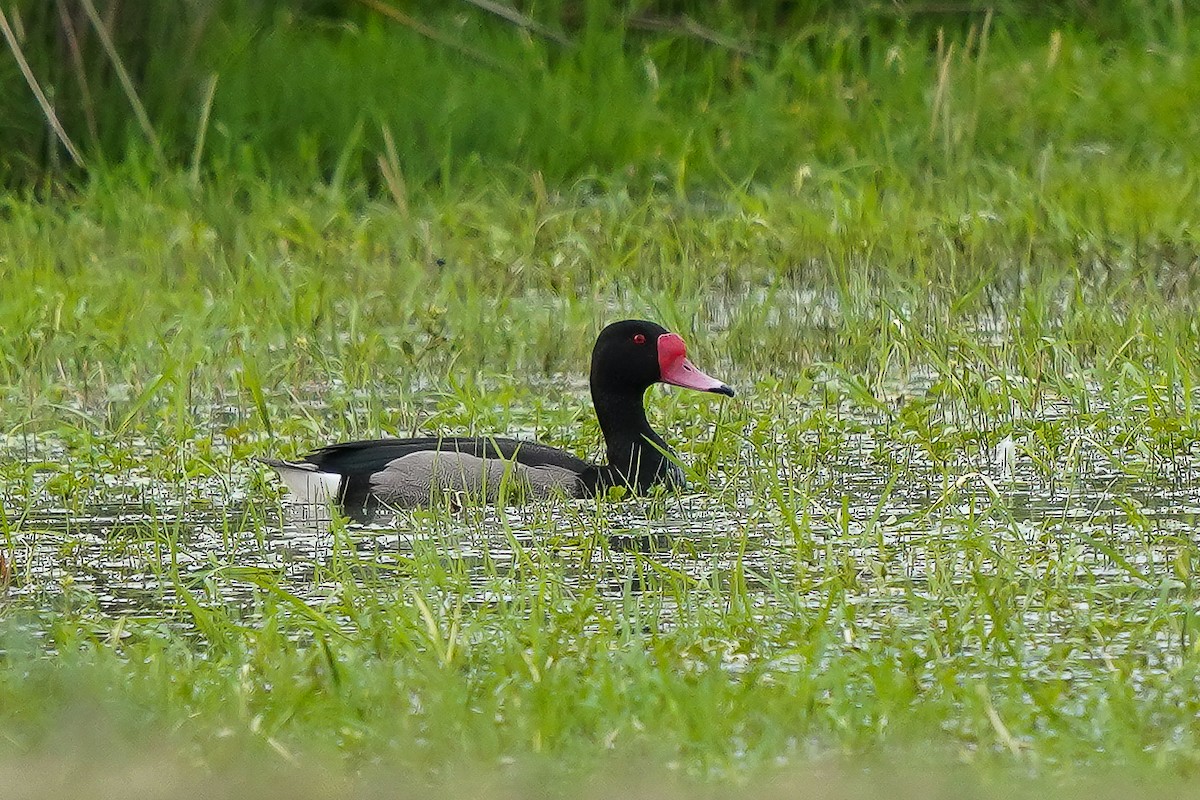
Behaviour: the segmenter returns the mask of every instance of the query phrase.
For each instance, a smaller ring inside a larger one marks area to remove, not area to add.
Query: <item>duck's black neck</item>
[[[680,481],[682,477],[677,466],[671,460],[674,454],[663,438],[651,428],[647,418],[644,403],[644,391],[613,391],[593,386],[592,398],[607,450],[607,464],[589,470],[581,477],[591,492],[601,491],[613,486],[624,486],[636,492],[644,492],[656,483]]]

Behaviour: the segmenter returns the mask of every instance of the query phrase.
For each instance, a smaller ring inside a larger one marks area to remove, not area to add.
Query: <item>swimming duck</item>
[[[700,370],[689,361],[683,337],[647,320],[623,320],[609,325],[600,332],[591,354],[590,393],[607,449],[607,463],[593,465],[563,450],[532,441],[494,437],[433,437],[365,440],[327,445],[298,460],[261,459],[276,471],[300,502],[317,503],[335,500],[349,517],[365,521],[381,506],[400,508],[427,505],[434,496],[463,491],[489,504],[498,500],[506,481],[511,492],[538,499],[556,494],[586,498],[619,486],[641,495],[655,485],[684,486],[686,482],[672,449],[648,423],[643,396],[651,384],[662,383],[733,397],[734,390]]]

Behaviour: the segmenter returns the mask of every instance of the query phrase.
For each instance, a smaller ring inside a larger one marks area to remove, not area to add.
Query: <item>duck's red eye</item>
[[[633,342],[638,345],[643,345],[646,341],[646,335],[638,333],[633,336]]]

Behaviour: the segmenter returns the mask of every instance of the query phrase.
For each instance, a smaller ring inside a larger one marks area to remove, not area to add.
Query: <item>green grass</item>
[[[133,158],[77,184],[0,198],[0,543],[12,580],[0,602],[0,780],[48,794],[57,769],[99,783],[98,758],[172,784],[228,772],[231,797],[245,781],[299,797],[469,786],[496,796],[534,791],[597,794],[606,775],[647,797],[736,788],[758,797],[816,785],[837,796],[993,796],[1007,791],[1107,796],[1144,781],[1182,792],[1199,769],[1196,616],[1200,345],[1194,85],[1200,65],[1190,24],[1114,42],[1066,28],[1053,46],[1036,26],[995,25],[986,48],[953,32],[942,48],[904,29],[861,50],[797,38],[728,74],[668,74],[657,97],[642,82],[656,53],[595,41],[603,81],[586,80],[587,53],[490,85],[495,104],[470,103],[462,74],[412,43],[368,25],[286,75],[287,59],[311,33],[284,26],[254,41],[263,85],[224,84],[213,112],[230,133],[200,177]],[[252,457],[295,453],[332,440],[400,432],[522,433],[597,458],[599,434],[584,391],[588,350],[602,324],[627,315],[651,317],[684,334],[696,363],[740,389],[735,400],[653,391],[651,413],[690,469],[697,495],[490,510],[438,508],[407,514],[389,531],[330,530],[307,539],[282,525],[278,491]],[[378,185],[372,140],[338,128],[380,88],[425,60],[448,81],[433,112],[444,142],[396,133],[398,166],[412,181],[401,195]],[[296,134],[295,93],[319,82],[306,71],[339,58],[371,74]],[[307,136],[349,155],[319,182],[329,159],[289,160]],[[1012,471],[996,453],[1012,444]]]
[[[1179,181],[1196,156],[1176,144],[1200,136],[1188,91],[1200,76],[1192,56],[1197,26],[1181,5],[1076,3],[1037,14],[998,3],[998,12],[921,13],[921,7],[790,3],[791,19],[776,24],[768,1],[744,16],[697,7],[692,16],[731,28],[735,49],[681,33],[648,35],[631,24],[636,11],[596,3],[567,30],[573,43],[566,48],[474,10],[421,16],[453,41],[486,56],[492,67],[356,4],[322,18],[298,12],[281,0],[234,12],[212,0],[202,0],[183,16],[122,7],[115,33],[168,166],[219,179],[235,174],[263,174],[289,186],[368,184],[379,195],[500,182],[524,191],[535,171],[550,185],[690,191],[789,186],[808,169],[840,191],[873,191],[882,205],[907,195],[896,186],[970,193],[1036,174],[1039,184],[1083,180],[1095,161],[1113,160]],[[58,102],[63,124],[96,170],[132,159],[153,165],[157,160],[107,57],[90,39],[82,75],[69,64],[57,13],[30,3],[28,60]],[[0,180],[6,185],[35,185],[67,156],[48,142],[47,123],[11,59],[1,60]],[[1127,202],[1144,202],[1156,187],[1134,181]],[[1101,234],[1122,218],[1114,208],[1112,218],[1093,228]],[[80,83],[90,85],[91,107],[81,94]],[[554,6],[533,9],[554,18]]]

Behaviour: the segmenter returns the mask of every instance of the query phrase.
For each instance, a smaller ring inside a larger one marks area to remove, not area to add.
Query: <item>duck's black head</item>
[[[599,334],[592,355],[590,380],[593,392],[615,395],[640,395],[656,381],[733,397],[734,391],[722,382],[698,370],[686,356],[686,346],[682,338],[653,322],[641,320],[625,320],[610,324]]]

